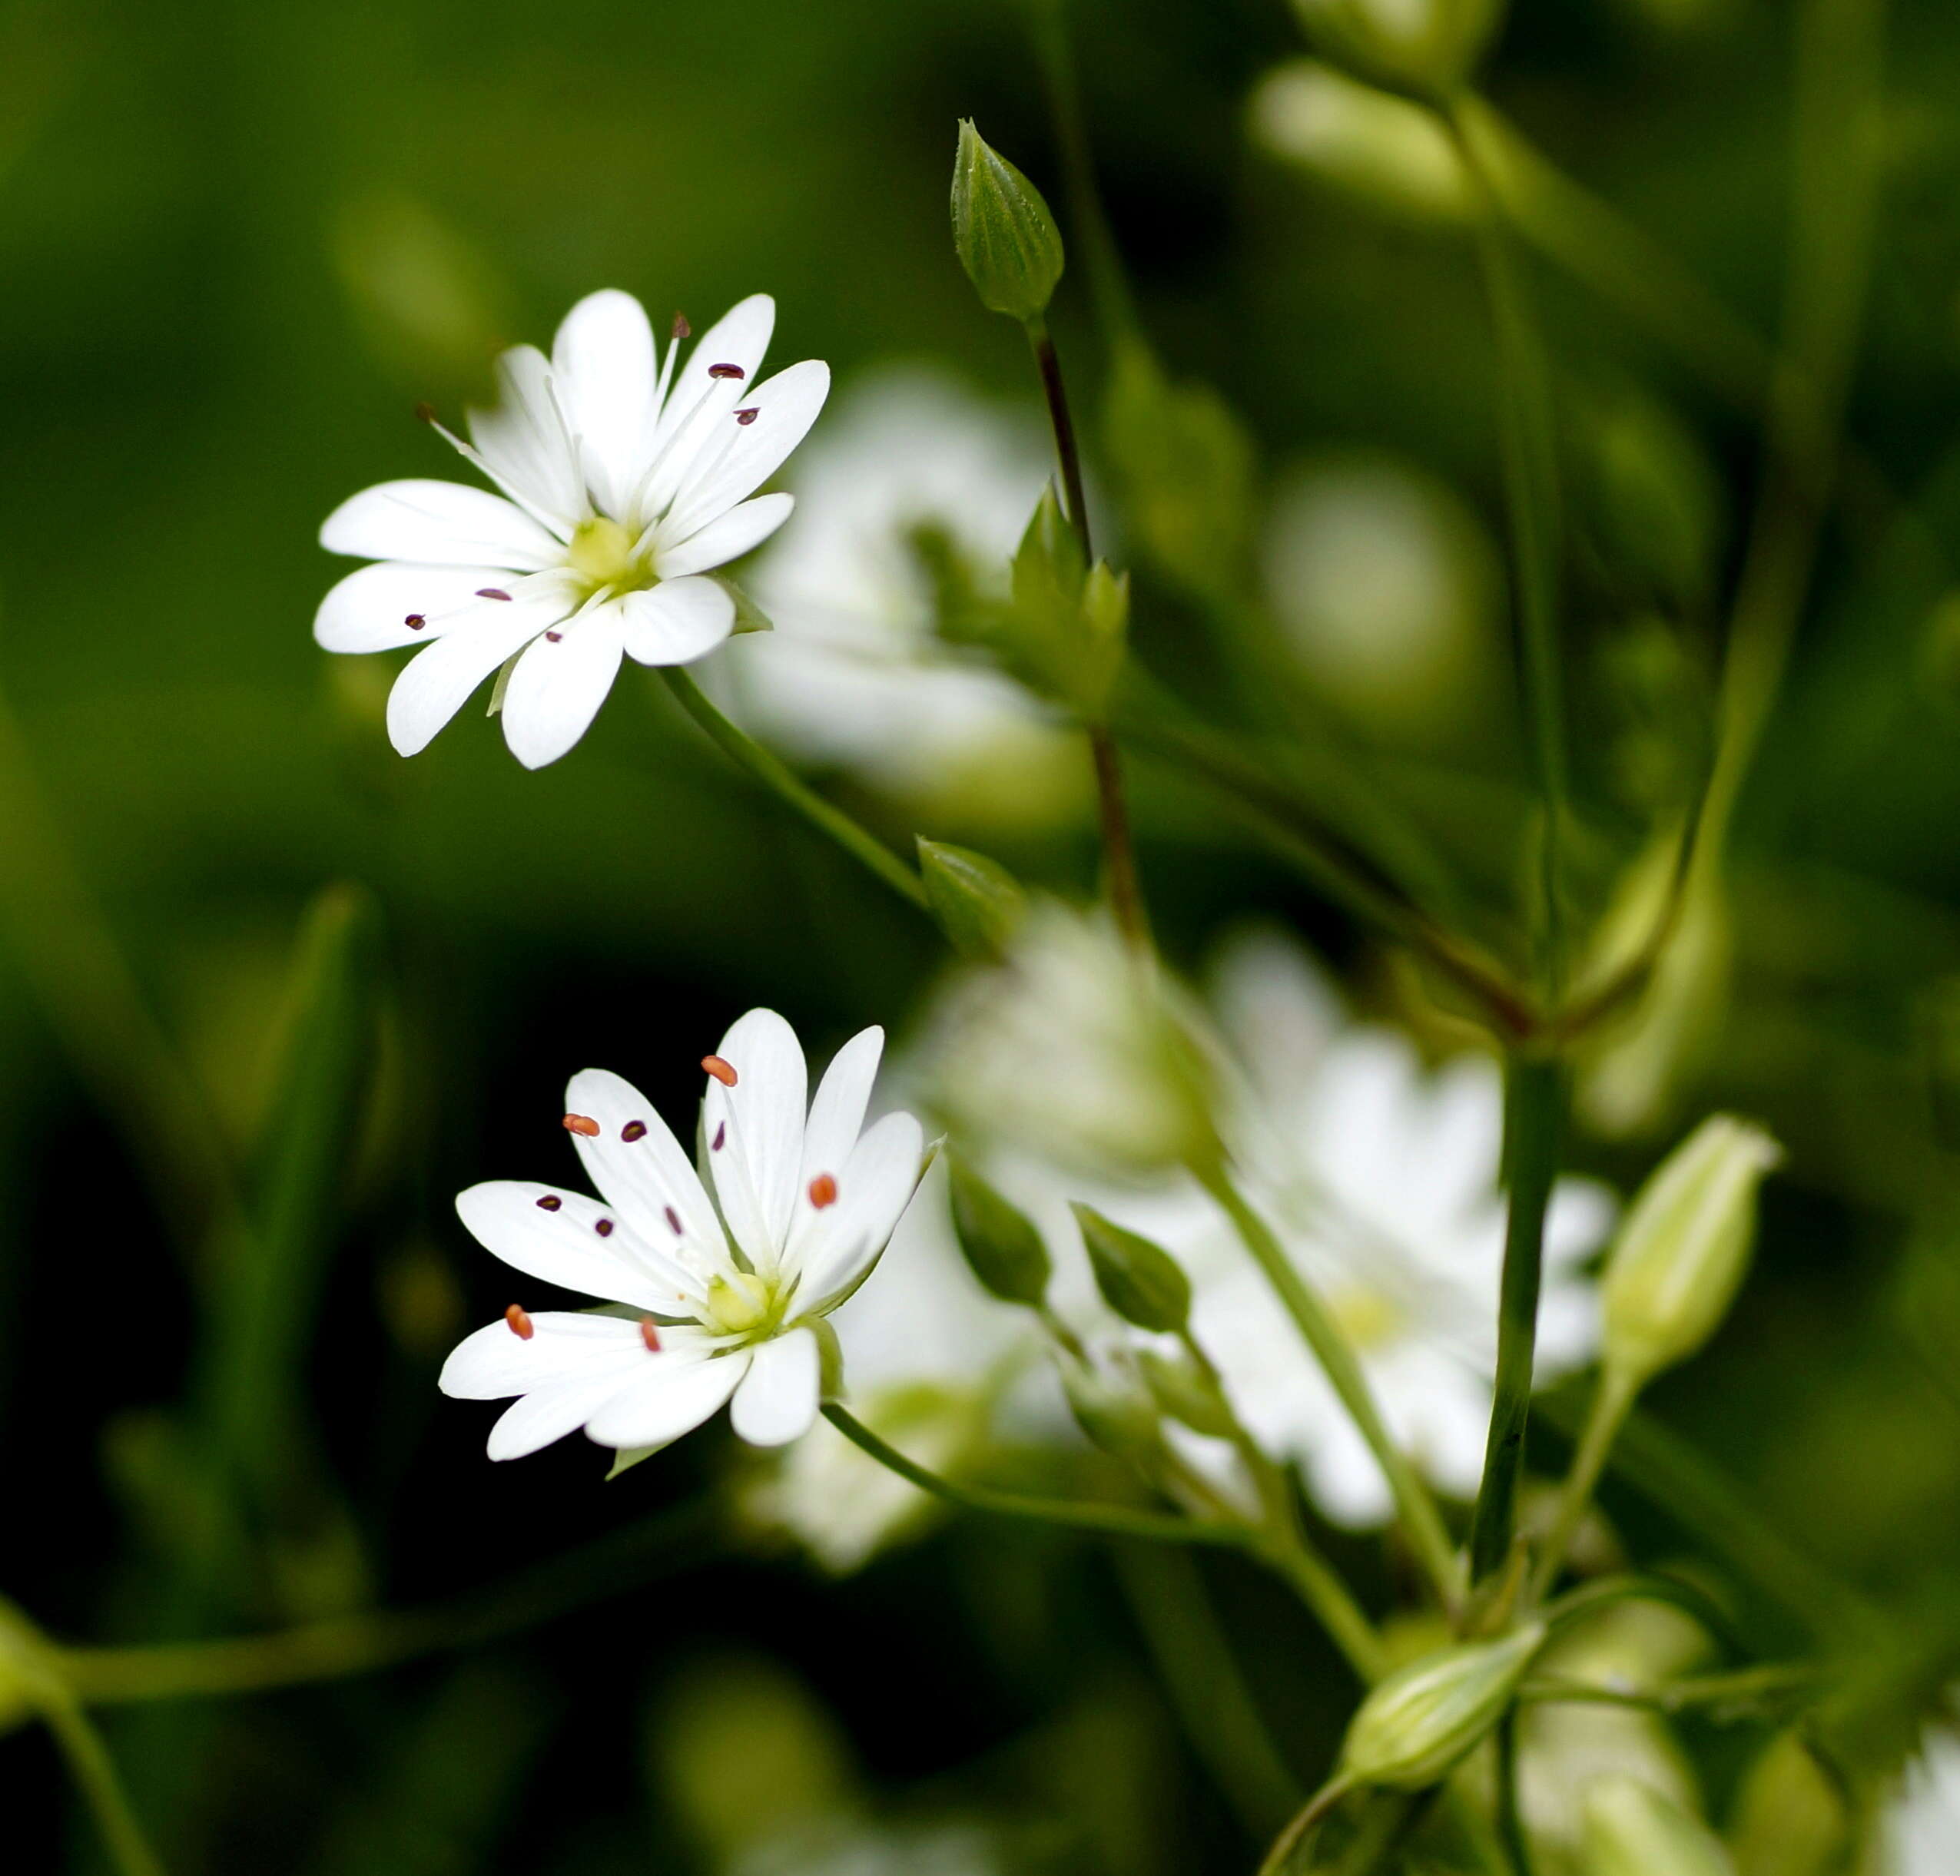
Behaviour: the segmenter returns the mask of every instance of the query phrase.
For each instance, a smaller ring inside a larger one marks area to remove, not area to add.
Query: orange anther
[[[819,1209],[827,1208],[836,1202],[838,1195],[836,1181],[829,1173],[817,1175],[810,1182],[808,1195],[813,1206]]]
[[[601,1131],[599,1123],[590,1117],[568,1112],[563,1118],[562,1125],[567,1131],[587,1138],[597,1137]]]
[[[726,1086],[732,1088],[738,1084],[737,1070],[725,1059],[716,1055],[711,1054],[702,1059],[701,1066],[703,1071]]]
[[[662,1347],[659,1337],[658,1325],[652,1317],[642,1317],[639,1322],[641,1337],[644,1344],[649,1352],[659,1353]]]
[[[505,1312],[505,1319],[511,1331],[522,1341],[529,1341],[535,1335],[535,1328],[529,1315],[519,1304],[512,1304]]]

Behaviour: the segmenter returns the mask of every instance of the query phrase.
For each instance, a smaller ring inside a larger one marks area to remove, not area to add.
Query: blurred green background
[[[582,293],[603,284],[698,326],[741,294],[773,292],[774,357],[827,359],[846,389],[891,360],[928,360],[1002,400],[1028,403],[1016,335],[980,313],[953,261],[945,189],[957,118],[973,115],[1061,208],[1060,161],[1022,8],[987,1],[0,5],[0,1588],[57,1633],[98,1642],[231,1633],[372,1605],[445,1602],[624,1533],[577,1566],[615,1592],[547,1622],[394,1672],[229,1702],[117,1716],[110,1738],[172,1869],[712,1871],[767,1864],[767,1839],[813,1817],[841,1845],[838,1868],[1154,1871],[1245,1868],[1252,1848],[1165,1692],[1139,1621],[1149,1590],[1093,1547],[956,1526],[837,1585],[688,1508],[712,1485],[724,1430],[604,1488],[575,1440],[515,1468],[481,1457],[482,1419],[434,1387],[442,1354],[506,1298],[450,1195],[486,1176],[556,1175],[549,1132],[562,1079],[590,1062],[635,1078],[672,1115],[692,1098],[695,1062],[732,1015],[766,1002],[823,1052],[866,1022],[900,1029],[941,960],[930,932],[718,764],[632,668],[585,742],[539,776],[471,711],[412,764],[386,748],[383,661],[323,656],[309,624],[340,568],[313,545],[320,519],[369,482],[451,472],[413,418],[479,393],[499,344],[542,339]],[[1656,1394],[1806,1550],[1930,1625],[1950,1619],[1960,1569],[1960,14],[1938,0],[1894,8],[1878,143],[1882,208],[1849,403],[1859,469],[1819,532],[1789,681],[1743,804],[1733,849],[1732,974],[1644,1126],[1582,1133],[1574,1155],[1629,1187],[1686,1118],[1730,1104],[1766,1120],[1792,1150],[1768,1211],[1758,1275],[1710,1357]],[[1279,0],[1084,0],[1070,10],[1095,154],[1151,342],[1174,376],[1212,386],[1252,449],[1234,522],[1255,605],[1241,622],[1297,649],[1302,744],[1355,749],[1468,882],[1475,917],[1508,900],[1517,874],[1522,771],[1507,681],[1491,351],[1471,249],[1459,222],[1288,159],[1252,101],[1305,51]],[[1533,270],[1555,359],[1569,478],[1568,635],[1595,910],[1663,825],[1706,738],[1713,676],[1759,472],[1759,426],[1639,318],[1553,265]],[[1792,7],[1771,0],[1519,0],[1491,63],[1490,94],[1556,161],[1772,334],[1789,270]],[[1340,963],[1365,1002],[1408,1012],[1408,989],[1367,942],[1173,774],[1139,764],[1143,860],[1168,950],[1193,961],[1224,922],[1262,910],[1295,924]],[[1314,496],[1358,463],[1443,493],[1468,571],[1442,638],[1358,668],[1301,597],[1324,557],[1367,539]],[[1056,330],[1091,414],[1091,466],[1136,555],[1138,638],[1147,662],[1226,725],[1215,619],[1154,568],[1121,476],[1098,459],[1107,361],[1076,269]],[[1211,1563],[1297,1778],[1322,1765],[1352,1693],[1330,1654],[1265,1584]],[[990,828],[983,798],[928,823],[846,774],[827,780],[898,841],[916,830],[993,847],[1026,877],[1085,891],[1093,877],[1087,832],[1066,814],[1043,830]],[[0,1742],[21,1868],[89,1870],[98,1854],[37,1733]],[[241,1272],[224,1168],[243,1168],[247,1204],[281,1255]],[[1355,1540],[1341,1560],[1385,1595],[1395,1564]],[[897,1848],[852,1848],[852,1819],[896,1819]]]

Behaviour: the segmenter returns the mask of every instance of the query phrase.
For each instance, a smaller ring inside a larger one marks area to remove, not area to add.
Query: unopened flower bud
[[[1584,1798],[1585,1876],[1734,1876],[1734,1864],[1718,1837],[1673,1799],[1640,1779],[1623,1775],[1594,1783]]]
[[[984,307],[1026,322],[1038,318],[1044,313],[1064,267],[1062,239],[1041,194],[1024,175],[985,142],[969,119],[961,121],[951,196],[952,220],[957,251]]]
[[[1088,1251],[1098,1288],[1111,1309],[1127,1323],[1154,1333],[1172,1333],[1182,1329],[1188,1321],[1192,1298],[1190,1280],[1169,1254],[1147,1238],[1116,1225],[1086,1205],[1078,1203],[1072,1206]]]
[[[1472,205],[1459,154],[1435,114],[1411,101],[1359,81],[1320,61],[1302,58],[1275,69],[1262,81],[1250,100],[1251,128],[1258,144],[1322,184],[1405,215],[1447,220],[1461,220]]]
[[[1726,1314],[1745,1273],[1755,1231],[1757,1188],[1781,1156],[1775,1142],[1759,1128],[1726,1115],[1709,1119],[1652,1174],[1636,1198],[1617,1238],[1603,1284],[1603,1359],[1607,1372],[1626,1386],[1638,1387],[1653,1375],[1690,1357],[1706,1341]]]
[[[955,1236],[967,1264],[982,1287],[1000,1300],[1027,1307],[1037,1307],[1043,1302],[1053,1268],[1046,1248],[1036,1225],[960,1158],[948,1155],[949,1184]]]
[[[1011,873],[997,861],[971,849],[917,837],[916,849],[930,910],[950,943],[960,956],[983,961],[997,957],[1010,940],[1026,910],[1026,893]]]
[[[1351,1783],[1414,1791],[1436,1782],[1484,1738],[1507,1712],[1526,1669],[1545,1637],[1542,1624],[1534,1624],[1502,1639],[1457,1645],[1425,1656],[1387,1676],[1369,1692],[1350,1725],[1340,1762],[1342,1775]]]
[[[1295,11],[1305,31],[1319,49],[1369,81],[1392,90],[1428,97],[1448,96],[1461,87],[1496,27],[1501,13],[1501,0],[1294,0]]]
[[[1061,1371],[1064,1389],[1072,1413],[1085,1435],[1099,1448],[1125,1460],[1147,1460],[1156,1454],[1161,1443],[1157,1414],[1152,1401],[1139,1393],[1110,1383],[1091,1370],[1074,1363],[1064,1363]]]
[[[1195,1431],[1216,1438],[1230,1438],[1236,1430],[1233,1414],[1215,1377],[1187,1357],[1164,1355],[1154,1349],[1143,1349],[1138,1355],[1138,1366],[1152,1397],[1166,1415]]]

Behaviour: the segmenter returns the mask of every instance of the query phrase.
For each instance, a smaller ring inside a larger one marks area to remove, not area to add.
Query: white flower
[[[787,493],[751,497],[804,438],[828,393],[828,366],[808,360],[753,383],[774,326],[774,301],[761,294],[742,300],[704,336],[677,375],[684,321],[659,359],[644,309],[628,294],[608,290],[581,300],[560,326],[549,360],[532,346],[514,347],[499,360],[499,408],[469,414],[469,443],[444,433],[504,493],[432,479],[390,482],[357,494],[328,517],[320,539],[329,550],[374,561],[336,585],[320,607],[314,636],[330,651],[365,652],[427,644],[400,674],[388,701],[390,739],[404,756],[422,750],[490,674],[511,661],[501,704],[506,743],[527,767],[552,762],[579,741],[608,693],[624,654],[652,666],[698,659],[729,635],[735,603],[723,584],[703,575],[754,547],[782,524],[794,504]]]
[[[700,1128],[708,1185],[645,1099],[615,1075],[588,1069],[569,1082],[565,1123],[603,1202],[578,1192],[519,1181],[479,1184],[458,1197],[458,1213],[486,1249],[526,1274],[626,1308],[628,1314],[512,1311],[459,1344],[442,1372],[443,1390],[465,1399],[519,1397],[492,1428],[488,1450],[495,1460],[524,1456],[582,1427],[593,1441],[629,1453],[661,1447],[705,1421],[732,1397],[735,1430],[754,1445],[784,1444],[806,1432],[817,1414],[823,1381],[818,1323],[859,1285],[886,1247],[920,1176],[920,1126],[904,1112],[862,1125],[884,1042],[881,1029],[866,1029],[838,1051],[806,1112],[806,1064],[794,1032],[774,1012],[756,1009],[735,1023],[712,1057]]]
[[[773,543],[754,566],[749,584],[778,629],[731,671],[741,687],[735,707],[777,741],[809,759],[842,764],[886,790],[984,809],[993,820],[1050,817],[1079,797],[1079,748],[1021,687],[992,668],[959,659],[934,638],[935,595],[919,539],[928,533],[952,554],[983,595],[1005,599],[1007,566],[1050,471],[1039,430],[1016,423],[950,380],[922,372],[890,373],[856,388],[797,466],[804,525]]]

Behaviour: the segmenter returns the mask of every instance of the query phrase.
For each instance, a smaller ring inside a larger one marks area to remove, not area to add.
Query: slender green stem
[[[1229,1437],[1259,1493],[1265,1518],[1265,1530],[1259,1552],[1269,1566],[1286,1579],[1315,1615],[1361,1680],[1371,1685],[1386,1673],[1388,1662],[1378,1633],[1345,1582],[1320,1554],[1305,1530],[1292,1483],[1282,1467],[1270,1458],[1233,1414]],[[1217,1367],[1187,1327],[1180,1337],[1188,1355],[1203,1374],[1216,1397],[1231,1411]]]
[[[1497,1368],[1486,1454],[1470,1543],[1472,1579],[1480,1582],[1503,1567],[1511,1548],[1533,1385],[1545,1219],[1558,1162],[1565,1099],[1565,1072],[1557,1059],[1512,1055],[1506,1064],[1504,1152],[1509,1199],[1499,1308]]]
[[[1287,1253],[1272,1228],[1243,1196],[1222,1165],[1192,1168],[1221,1206],[1293,1320],[1385,1475],[1410,1546],[1445,1609],[1454,1615],[1461,1600],[1461,1575],[1448,1534],[1433,1497],[1388,1431],[1358,1359],[1326,1306]]]
[[[1534,1566],[1528,1599],[1542,1601],[1556,1580],[1569,1546],[1590,1502],[1615,1440],[1633,1404],[1638,1390],[1611,1368],[1603,1371],[1593,1398],[1554,1517]]]
[[[438,1607],[329,1619],[265,1635],[119,1649],[53,1648],[54,1672],[78,1700],[91,1705],[237,1695],[375,1672],[424,1655],[478,1646],[610,1596],[645,1587],[654,1577],[701,1559],[718,1530],[721,1513],[706,1496],[634,1523],[479,1595]]]
[[[930,1471],[893,1447],[841,1406],[833,1402],[823,1408],[824,1415],[840,1432],[870,1457],[918,1488],[954,1505],[993,1516],[1111,1536],[1166,1543],[1200,1544],[1245,1552],[1252,1547],[1252,1533],[1245,1526],[1160,1514],[1123,1506],[1076,1503],[957,1482]]]
[[[658,674],[685,712],[722,751],[794,811],[839,844],[890,888],[921,910],[930,910],[926,890],[916,871],[846,814],[809,787],[774,754],[735,726],[711,702],[683,668],[663,666]]]
[[[131,1809],[101,1736],[71,1695],[64,1688],[48,1687],[38,1691],[39,1709],[95,1822],[121,1876],[164,1876],[164,1868]]]
[[[1113,1551],[1117,1575],[1174,1709],[1196,1751],[1249,1833],[1262,1836],[1299,1803],[1300,1788],[1275,1746],[1192,1557],[1165,1546],[1126,1546]]]
[[[1766,1663],[1730,1672],[1689,1677],[1655,1687],[1641,1689],[1545,1675],[1526,1681],[1516,1695],[1520,1704],[1587,1704],[1629,1707],[1670,1715],[1690,1711],[1706,1711],[1712,1718],[1740,1719],[1780,1715],[1793,1701],[1811,1693],[1823,1682],[1822,1672],[1815,1662]]]
[[[1322,1787],[1295,1815],[1271,1847],[1259,1867],[1258,1876],[1286,1876],[1295,1854],[1311,1833],[1353,1787],[1345,1778],[1338,1775]]]
[[[1546,813],[1540,853],[1540,973],[1549,1006],[1555,1010],[1562,995],[1564,966],[1560,871],[1569,784],[1562,664],[1559,639],[1560,503],[1554,416],[1547,362],[1483,155],[1459,102],[1442,111],[1475,195],[1477,252],[1492,320],[1499,365],[1499,416],[1506,502],[1517,589],[1522,685],[1534,768]]]
[[[1106,891],[1119,929],[1136,950],[1148,955],[1150,947],[1149,926],[1140,886],[1117,746],[1105,721],[1093,720],[1085,725],[1093,766]],[[1079,446],[1057,353],[1043,319],[1038,316],[1026,322],[1026,333],[1041,381],[1051,423],[1068,517],[1080,541],[1085,564],[1093,564],[1093,552]]]
[[[1517,1727],[1514,1707],[1498,1723],[1494,1741],[1496,1758],[1496,1808],[1497,1829],[1506,1854],[1517,1876],[1532,1876],[1533,1864],[1520,1803]]]

